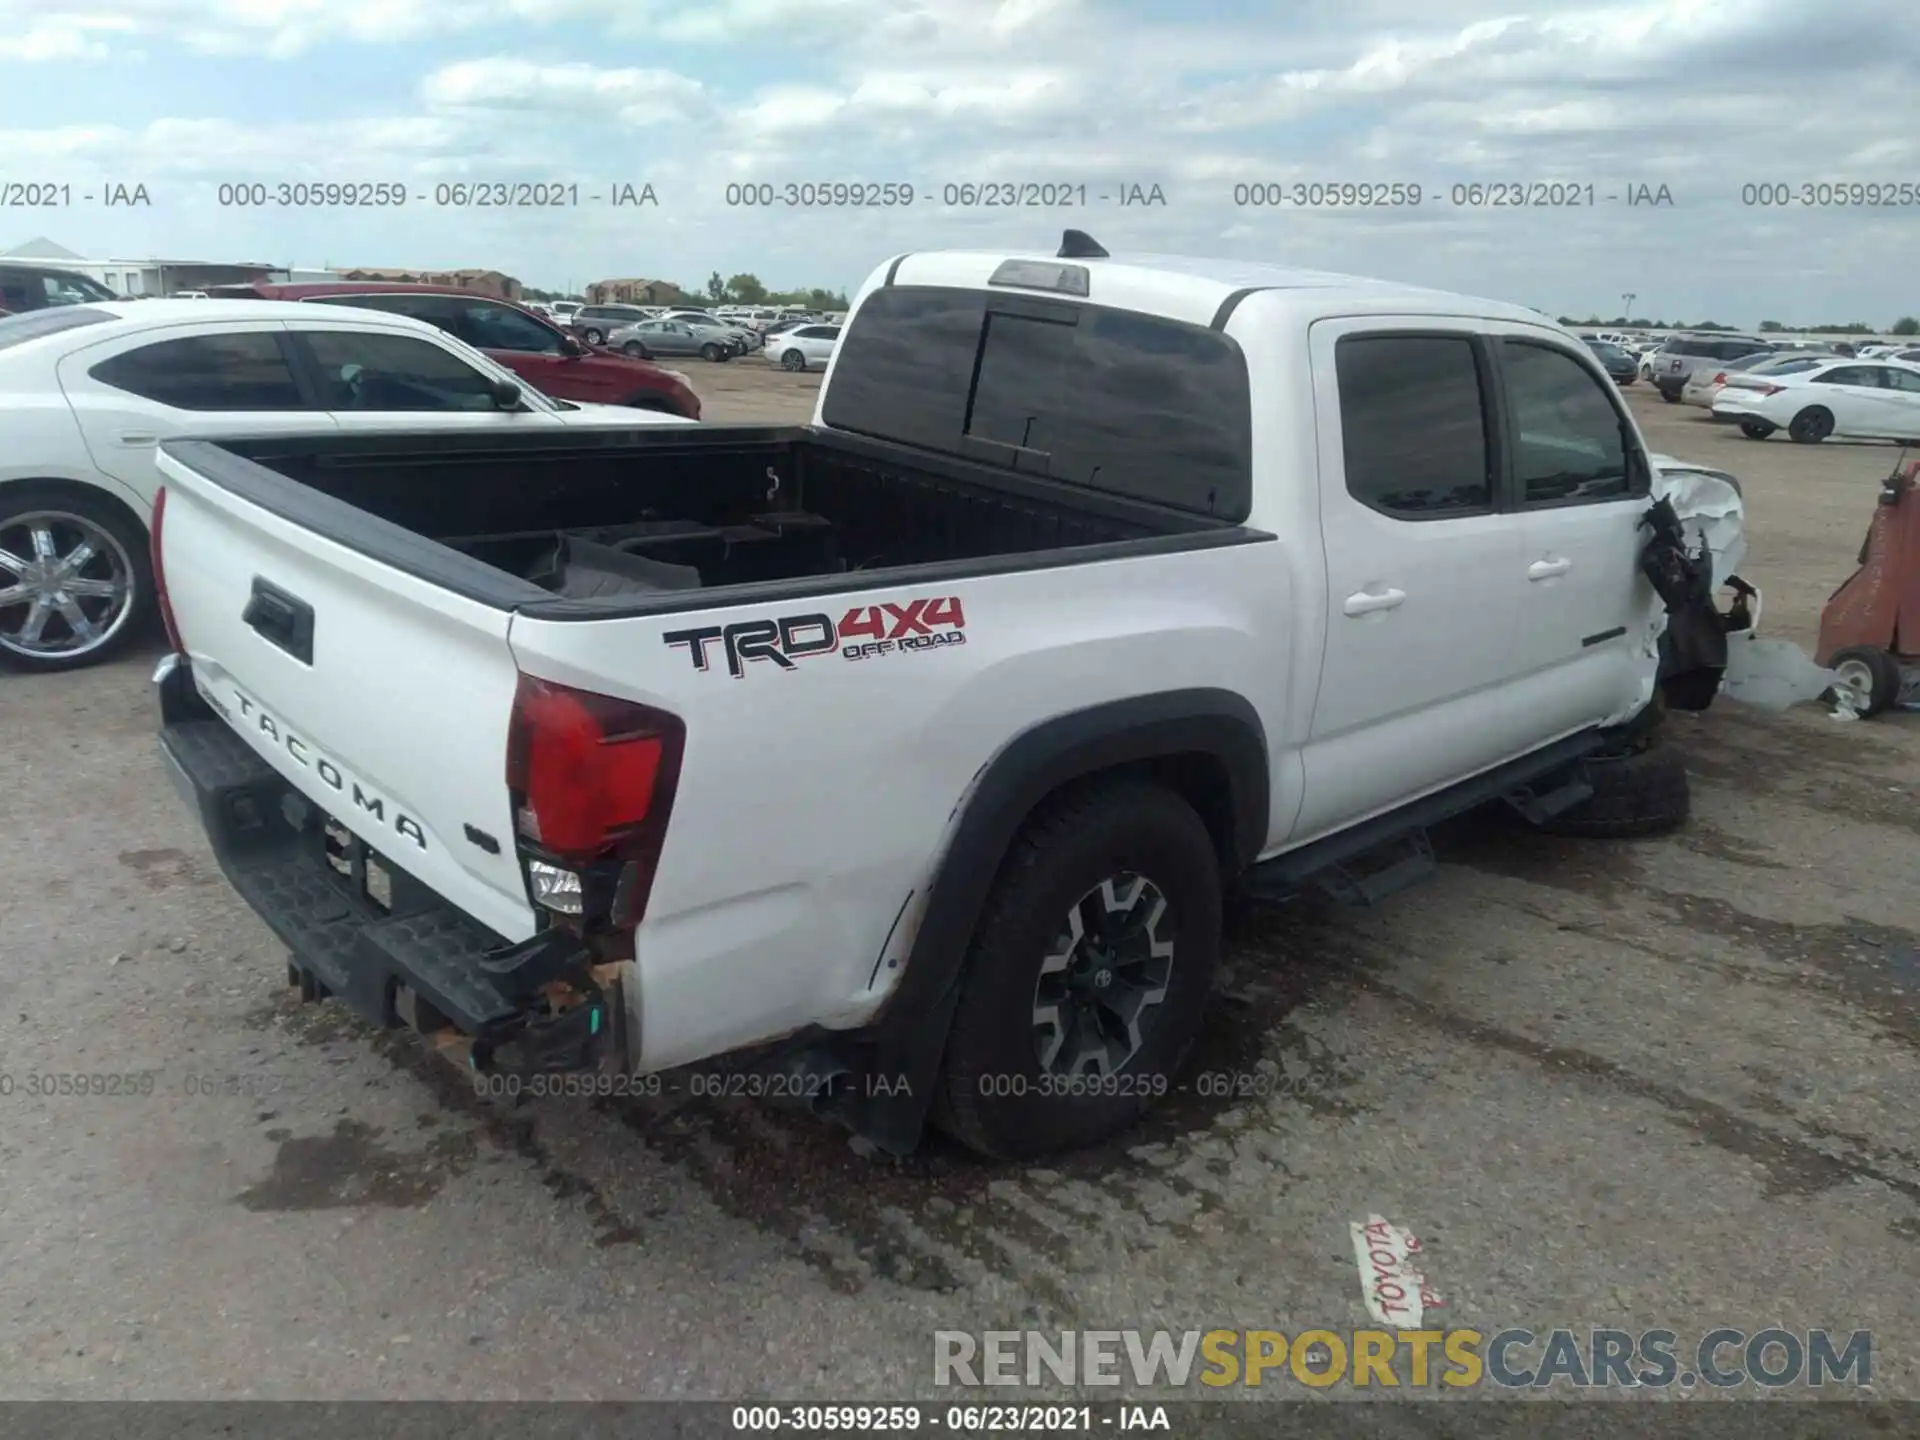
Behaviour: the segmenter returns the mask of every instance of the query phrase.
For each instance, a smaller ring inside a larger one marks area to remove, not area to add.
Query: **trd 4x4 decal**
[[[850,661],[965,644],[965,619],[959,597],[945,596],[850,608],[836,623],[827,613],[819,612],[667,632],[662,638],[669,647],[685,647],[697,672],[710,670],[711,648],[717,641],[731,677],[742,678],[748,662],[765,661],[786,672],[794,669],[798,660],[835,653]]]

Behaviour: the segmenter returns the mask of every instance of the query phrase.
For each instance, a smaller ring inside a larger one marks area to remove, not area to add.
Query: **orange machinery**
[[[1856,572],[1831,595],[1822,613],[1815,661],[1836,672],[1862,717],[1883,712],[1920,690],[1920,461],[1899,464],[1882,488]]]

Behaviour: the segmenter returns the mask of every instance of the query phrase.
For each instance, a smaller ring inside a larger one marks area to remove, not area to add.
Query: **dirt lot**
[[[279,946],[228,889],[154,758],[146,656],[64,678],[0,681],[14,880],[0,900],[0,1068],[9,1074],[154,1071],[152,1096],[0,1099],[0,1388],[13,1397],[717,1397],[930,1395],[935,1328],[1340,1327],[1367,1323],[1347,1225],[1376,1212],[1421,1235],[1446,1325],[1668,1327],[1690,1338],[1716,1326],[1875,1329],[1877,1392],[1920,1398],[1910,1339],[1920,1217],[1919,715],[1842,725],[1814,709],[1773,718],[1727,706],[1678,728],[1696,779],[1697,820],[1674,839],[1619,845],[1549,841],[1478,821],[1441,835],[1442,875],[1371,912],[1268,912],[1242,921],[1201,1065],[1289,1076],[1285,1096],[1231,1102],[1184,1094],[1128,1142],[1039,1169],[989,1168],[937,1143],[902,1166],[860,1159],[843,1134],[745,1102],[504,1106],[410,1043],[287,999]],[[1892,451],[1876,446],[1754,444],[1636,392],[1655,448],[1729,467],[1745,478],[1767,629],[1809,642],[1822,598],[1849,570]],[[818,382],[749,364],[693,368],[711,419],[805,420]]]

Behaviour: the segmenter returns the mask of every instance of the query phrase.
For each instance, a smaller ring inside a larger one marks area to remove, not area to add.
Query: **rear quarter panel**
[[[515,618],[509,637],[519,668],[534,675],[655,705],[682,716],[687,726],[686,757],[648,913],[637,939],[644,1049],[649,1068],[686,1062],[813,1024],[855,1026],[879,1008],[900,972],[883,964],[898,930],[913,924],[907,901],[924,896],[964,797],[980,771],[1021,733],[1045,720],[1112,700],[1187,687],[1220,687],[1243,694],[1263,716],[1274,713],[1289,676],[1288,641],[1262,619],[1289,608],[1288,569],[1277,541],[684,614],[582,622]],[[704,672],[667,635],[687,628],[824,613],[838,628],[853,608],[957,600],[965,641],[851,659],[841,644],[786,668],[747,660],[733,676],[716,642]]]

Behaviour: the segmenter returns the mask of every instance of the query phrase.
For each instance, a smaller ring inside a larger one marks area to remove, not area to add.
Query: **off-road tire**
[[[1022,1159],[1096,1143],[1130,1127],[1153,1102],[1171,1089],[1199,1031],[1218,962],[1223,924],[1222,877],[1212,838],[1193,808],[1177,794],[1155,784],[1128,781],[1081,787],[1045,804],[1023,827],[1000,867],[971,941],[934,1107],[934,1121],[968,1148],[993,1158]],[[1042,1067],[1034,1036],[1035,997],[1043,960],[1076,902],[1106,879],[1122,872],[1143,877],[1165,897],[1174,953],[1163,999],[1135,1054],[1089,1093],[1063,1093]]]
[[[1667,834],[1683,826],[1690,814],[1690,785],[1683,755],[1654,734],[1639,738],[1636,743],[1588,758],[1583,764],[1593,795],[1541,824],[1540,828],[1550,833],[1587,838],[1631,838]]]

